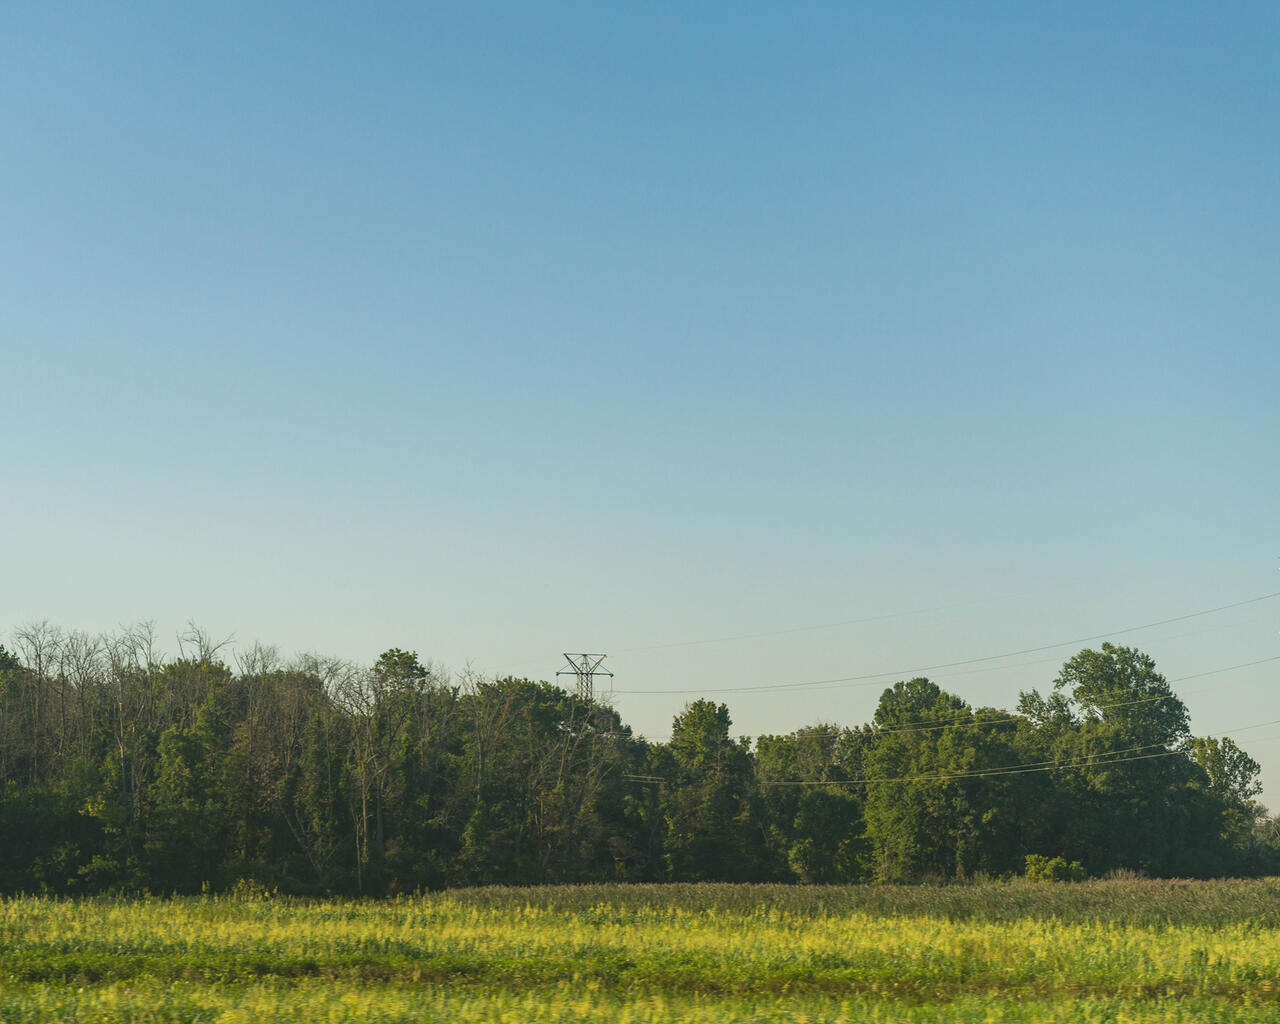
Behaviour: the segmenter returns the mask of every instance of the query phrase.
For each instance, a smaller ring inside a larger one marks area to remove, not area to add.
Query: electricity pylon
[[[606,655],[602,654],[576,653],[563,653],[571,668],[557,671],[557,675],[574,675],[576,679],[576,693],[579,700],[589,701],[594,698],[593,680],[596,675],[613,677],[613,673],[599,667]]]

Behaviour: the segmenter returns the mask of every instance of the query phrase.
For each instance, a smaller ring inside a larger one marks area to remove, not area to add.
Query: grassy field
[[[728,886],[594,887],[471,890],[375,903],[234,898],[65,901],[19,897],[0,902],[0,1022],[93,1021],[564,1021],[1274,1021],[1280,1018],[1280,881],[1212,882],[1117,881],[1074,884],[995,883],[941,888]]]

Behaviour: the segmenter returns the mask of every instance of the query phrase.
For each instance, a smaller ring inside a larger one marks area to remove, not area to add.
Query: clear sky
[[[1076,639],[1104,634],[1147,651],[1186,699],[1198,734],[1280,720],[1280,596],[1140,631],[1119,631],[1280,592],[1277,384],[1280,380],[1280,8],[1273,4],[209,4],[13,4],[0,8],[0,352],[3,356],[0,635],[37,619],[92,632],[147,619],[168,639],[192,619],[213,634],[368,661],[395,645],[451,668],[552,678],[564,651],[608,652],[623,719],[656,738],[695,691],[887,673],[827,687],[720,694],[743,735],[868,719],[883,686],[932,666],[1062,643],[1055,649],[924,673],[974,703],[1012,708],[1020,689],[1048,686]],[[1233,734],[1263,765],[1271,804],[1280,803],[1280,724]]]

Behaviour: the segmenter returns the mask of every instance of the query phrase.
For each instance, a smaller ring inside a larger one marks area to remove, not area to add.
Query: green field
[[[1280,1018],[1280,881],[1162,882],[1137,880],[1069,884],[995,883],[946,887],[618,886],[471,890],[377,902],[314,902],[274,898],[103,899],[79,901],[19,897],[0,902],[0,1021],[511,1021],[1177,1021],[1273,1021]]]

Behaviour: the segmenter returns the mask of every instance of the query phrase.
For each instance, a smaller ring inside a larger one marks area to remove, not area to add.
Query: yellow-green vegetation
[[[21,897],[0,902],[0,1022],[91,1021],[673,1021],[1272,1021],[1280,1017],[1280,880],[1189,883],[1134,880],[1064,884],[1016,882],[945,887],[622,886],[468,890],[385,901],[350,902],[231,897],[78,901]]]

